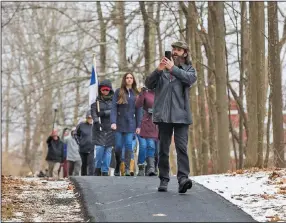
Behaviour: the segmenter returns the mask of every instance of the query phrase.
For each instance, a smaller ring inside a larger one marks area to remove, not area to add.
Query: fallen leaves
[[[279,216],[277,214],[273,216],[266,216],[266,218],[270,218],[270,220],[268,221],[273,222],[277,222],[281,220]]]

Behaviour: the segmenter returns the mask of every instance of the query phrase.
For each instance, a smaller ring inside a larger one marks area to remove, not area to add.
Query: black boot
[[[95,168],[94,175],[95,176],[101,176],[101,168]]]
[[[146,175],[149,176],[156,176],[155,171],[155,167],[154,169],[155,164],[154,159],[153,157],[147,157],[147,168],[146,166],[147,170]]]
[[[186,177],[186,178],[181,179],[179,183],[179,185],[178,192],[181,193],[186,193],[186,192],[189,188],[190,190],[192,186],[192,182],[191,179],[190,179]]]
[[[134,151],[126,150],[125,153],[125,176],[130,176],[130,166],[131,156],[133,152]]]
[[[154,171],[157,176],[158,174],[158,156],[155,156],[155,170]]]
[[[102,172],[102,176],[109,176],[108,172]]]
[[[161,178],[163,179],[160,179],[160,184],[158,188],[158,191],[161,192],[167,192],[167,189],[169,180],[165,178]]]
[[[144,164],[140,164],[138,165],[139,171],[137,175],[138,176],[144,176],[145,174],[145,165]]]
[[[121,152],[120,151],[116,151],[115,153],[116,165],[114,173],[114,176],[120,176],[120,170],[121,156]]]

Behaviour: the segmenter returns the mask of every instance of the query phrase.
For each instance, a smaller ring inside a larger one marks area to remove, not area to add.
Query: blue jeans
[[[111,157],[112,147],[106,147],[97,145],[96,147],[95,162],[95,168],[101,168],[101,172],[108,172],[109,170],[110,163],[111,161]]]
[[[132,152],[131,159],[135,160],[134,159],[134,152],[136,145],[136,138],[132,140],[132,148],[133,154]],[[122,150],[122,152],[121,161],[124,162],[125,156],[125,145],[124,143]]]
[[[144,164],[145,161],[147,157],[152,157],[153,159],[155,154],[156,148],[156,141],[154,139],[148,138],[143,138],[139,136],[138,135],[139,145],[139,149],[138,164]]]
[[[128,133],[116,132],[115,135],[115,152],[121,152],[123,158],[125,157],[125,150],[133,151],[132,145],[133,137],[134,133]],[[123,160],[121,159],[123,161],[125,160],[123,159]]]

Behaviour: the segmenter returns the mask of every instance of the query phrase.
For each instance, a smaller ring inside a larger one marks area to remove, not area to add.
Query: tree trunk
[[[248,117],[249,127],[249,134],[247,142],[247,150],[248,154],[246,158],[246,167],[254,167],[252,166],[262,167],[263,163],[263,144],[264,126],[265,104],[265,62],[265,56],[264,25],[264,2],[250,2],[250,52],[251,70],[250,74],[248,78],[248,103],[247,101],[249,118]]]
[[[212,167],[212,169],[213,173],[217,173],[217,161],[218,157],[217,144],[217,121],[216,100],[216,91],[215,76],[213,71],[215,70],[215,63],[214,54],[213,49],[214,51],[214,31],[211,12],[210,11],[211,6],[213,5],[213,2],[208,1],[208,32],[209,48],[207,52],[208,63],[208,67],[212,68],[208,70],[208,102],[209,124],[209,144]]]
[[[163,56],[163,51],[162,40],[160,28],[160,18],[161,6],[161,2],[157,2],[157,6],[156,19],[156,30],[158,42],[159,48],[159,58],[161,59]]]
[[[145,76],[150,73],[150,62],[151,64],[150,55],[150,28],[148,15],[145,6],[145,2],[139,2],[140,6],[140,8],[142,15],[144,23],[144,48],[145,66]]]
[[[156,24],[153,22],[155,21],[154,14],[154,6],[155,6],[154,2],[149,2],[147,3],[148,7],[148,14],[150,31],[149,42],[149,48],[150,46],[149,53],[150,62],[148,74],[150,74],[156,65],[155,66],[156,54]]]
[[[206,103],[205,98],[205,87],[204,70],[202,64],[203,64],[201,48],[202,44],[200,37],[197,32],[196,34],[196,54],[198,63],[196,65],[197,74],[198,80],[197,79],[198,93],[199,114],[200,119],[202,135],[201,144],[201,149],[202,147],[201,154],[202,155],[201,166],[202,166],[201,171],[202,174],[208,174],[208,137],[207,120],[205,107]]]
[[[8,153],[9,147],[9,142],[10,120],[10,95],[11,79],[11,73],[9,73],[8,76],[7,86],[6,99],[6,115],[5,132],[5,152]]]
[[[281,69],[279,44],[278,25],[277,2],[268,2],[268,23],[269,43],[268,47],[269,53],[269,70],[271,78],[271,84],[273,95],[272,103],[272,107],[273,137],[274,161],[275,167],[285,167],[284,146],[283,120],[282,107],[282,90]]]
[[[217,102],[216,100],[217,110],[217,116],[218,120],[217,124],[219,128],[218,127],[217,138],[218,136],[217,145],[219,158],[218,163],[219,165],[218,172],[222,173],[227,171],[229,168],[230,155],[229,142],[229,131],[228,108],[228,102],[226,93],[227,85],[226,78],[226,74],[225,49],[225,36],[224,13],[224,2],[214,2],[213,6],[211,9],[214,27],[216,27],[214,30],[214,41],[215,49],[214,51],[216,56],[215,61],[216,84],[218,87],[216,90],[216,94]]]
[[[102,13],[101,5],[100,1],[97,1],[96,3],[97,9],[97,13],[99,21],[100,29],[100,43],[101,41],[100,48],[100,61],[99,72],[104,73],[105,73],[106,67],[106,31],[106,24],[104,21]]]
[[[117,21],[116,22],[118,29],[118,43],[119,61],[119,71],[126,72],[128,67],[127,68],[126,49],[126,33],[125,16],[125,2],[121,1],[117,1],[116,4],[117,15],[116,17]]]
[[[256,39],[257,47],[259,50],[258,55],[257,53],[259,63],[256,64],[256,69],[257,79],[256,77],[257,85],[257,99],[258,111],[257,115],[258,125],[258,149],[257,147],[258,155],[258,159],[255,166],[261,168],[262,168],[263,164],[263,155],[264,139],[263,141],[264,135],[264,128],[265,106],[265,102],[266,104],[265,97],[266,93],[265,88],[265,38],[263,34],[264,32],[265,34],[265,23],[264,6],[264,2],[254,2],[258,5],[254,7],[256,7],[258,14],[257,20],[256,30],[256,34],[259,34]]]
[[[244,92],[243,90],[244,82],[244,78],[246,75],[247,77],[246,72],[248,72],[248,66],[247,66],[249,54],[248,56],[248,45],[249,37],[248,33],[249,33],[247,21],[247,7],[246,2],[241,2],[241,15],[242,13],[241,20],[241,54],[240,73],[239,94],[239,98],[240,102],[243,102],[243,97]],[[243,159],[244,141],[243,130],[244,132],[243,125],[243,117],[240,111],[239,120],[239,161],[238,168],[242,170],[243,164]]]

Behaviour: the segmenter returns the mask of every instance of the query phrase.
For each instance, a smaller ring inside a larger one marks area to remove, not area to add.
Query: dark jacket
[[[114,132],[111,128],[110,115],[112,104],[112,97],[110,99],[104,100],[101,96],[100,92],[99,91],[99,95],[96,101],[96,102],[91,105],[91,113],[93,120],[92,139],[94,144],[97,145],[109,147],[114,145]],[[112,85],[110,81],[109,80],[105,80],[100,83],[99,88],[99,90],[101,86],[107,86],[111,88],[112,89]],[[114,91],[112,90],[111,89],[109,96],[114,96]],[[102,129],[100,132],[99,118],[100,116]],[[97,100],[99,103],[100,112],[98,112]]]
[[[195,69],[190,65],[184,65],[180,68],[174,65],[170,73],[167,69],[163,71],[156,70],[151,73],[146,79],[145,84],[147,88],[151,89],[155,89],[155,98],[153,110],[153,123],[173,123],[192,124],[192,120],[190,108],[189,97],[189,88],[195,83],[197,78]]]
[[[136,128],[140,127],[140,121],[142,109],[141,108],[139,109],[135,108],[136,95],[135,94],[131,88],[128,92],[126,89],[127,99],[128,104],[117,104],[119,91],[121,89],[117,89],[114,94],[112,102],[111,117],[111,124],[116,124],[117,126],[117,130],[115,131],[122,132],[135,132]]]
[[[76,128],[75,135],[74,135],[77,142],[79,146],[79,152],[84,153],[89,153],[94,150],[94,145],[92,142],[92,125],[85,121],[86,122],[81,122]]]
[[[152,118],[152,106],[153,108],[155,94],[153,90],[145,90],[141,92],[139,96],[136,100],[136,108],[138,108],[143,107],[144,113],[141,123],[141,125],[140,136],[144,138],[149,138],[158,139],[158,131],[157,126],[153,123]]]
[[[47,161],[51,161],[63,163],[64,159],[64,144],[60,139],[58,136],[58,140],[54,140],[52,136],[50,136],[47,138],[48,152],[46,158]]]

